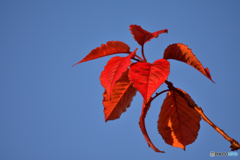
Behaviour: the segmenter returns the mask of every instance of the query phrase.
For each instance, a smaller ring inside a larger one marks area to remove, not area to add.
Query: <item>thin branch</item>
[[[209,124],[218,132],[227,140],[231,143],[231,146],[230,147],[232,151],[240,149],[240,144],[234,139],[233,139],[230,137],[222,130],[217,126],[210,120],[208,118],[203,112],[202,108],[197,106],[198,105],[194,106],[194,108],[202,117],[205,121]]]
[[[193,100],[188,98],[182,91],[177,89],[178,88],[175,88],[171,82],[167,81],[165,83],[167,84],[169,89],[174,91],[176,92],[183,98],[188,102],[189,107],[193,108],[194,109],[200,114],[203,119],[204,120],[210,125],[218,132],[227,140],[231,143],[230,147],[232,151],[240,149],[240,144],[234,139],[230,137],[222,130],[217,126],[210,120],[209,119],[203,112],[202,108],[198,106],[197,105]]]

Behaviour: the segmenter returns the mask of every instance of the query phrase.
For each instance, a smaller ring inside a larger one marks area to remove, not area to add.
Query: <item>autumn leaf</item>
[[[200,122],[201,118],[199,114],[194,109],[189,107],[188,102],[183,98],[175,91],[171,90],[172,91],[169,91],[165,99],[161,108],[161,111],[159,115],[158,126],[158,130],[165,142],[170,145],[181,148],[185,150],[186,145],[193,143],[196,139],[198,135],[198,132],[200,128]],[[185,92],[183,90],[177,89],[180,90],[189,100],[193,101],[189,95]]]
[[[114,120],[120,117],[121,113],[126,111],[126,110],[130,105],[133,98],[136,94],[136,90],[131,83],[128,77],[128,75],[129,71],[127,69],[127,71],[123,73],[121,77],[117,80],[113,88],[111,101],[110,102],[109,96],[106,91],[106,89],[103,95],[103,102],[105,118],[105,122],[107,122],[109,120]]]
[[[145,123],[145,119],[148,109],[149,111],[150,104],[147,104],[147,105],[143,102],[142,112],[140,117],[139,124],[141,130],[148,145],[150,147],[156,152],[166,153],[164,151],[160,151],[159,149],[155,147],[148,135],[147,131],[146,130]]]
[[[145,101],[147,103],[152,95],[161,84],[166,81],[170,72],[169,73],[170,67],[170,65],[168,61],[164,59],[160,59],[158,60],[157,60],[153,63],[152,64],[147,62],[138,62],[130,66],[129,74],[129,78],[131,82],[132,82],[134,86],[142,95]]]
[[[87,56],[77,63],[72,66],[74,66],[80,63],[95,59],[110,55],[120,53],[130,53],[130,47],[126,44],[124,42],[118,41],[109,41],[105,44],[102,44],[101,46],[94,49],[90,52]]]
[[[200,62],[188,47],[189,46],[180,43],[176,43],[176,44],[169,45],[166,49],[164,53],[164,59],[173,59],[184,62],[190,65],[199,71],[204,75],[209,78],[213,83],[214,81],[212,79],[208,68],[204,68]]]
[[[110,59],[105,67],[104,71],[102,71],[100,78],[101,83],[102,85],[106,90],[111,100],[111,93],[115,83],[121,76],[123,72],[125,72],[130,65],[131,63],[131,57],[134,57],[137,49],[136,48],[133,52],[126,57],[121,57],[117,56]]]
[[[130,25],[130,30],[133,35],[135,40],[139,43],[139,45],[143,46],[143,44],[149,41],[154,38],[156,38],[160,35],[158,34],[164,33],[168,33],[168,30],[166,29],[157,31],[152,33],[145,30],[140,27],[142,26],[136,25]]]

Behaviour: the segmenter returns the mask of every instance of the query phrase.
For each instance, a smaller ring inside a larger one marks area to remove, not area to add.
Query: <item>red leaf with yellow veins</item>
[[[164,58],[167,59],[173,59],[184,62],[190,65],[196,69],[211,80],[213,83],[214,81],[212,79],[208,68],[204,68],[202,64],[200,62],[188,47],[189,46],[179,43],[175,44],[173,44],[168,46],[165,51],[164,54]]]
[[[192,108],[190,108],[187,101],[175,91],[173,90],[168,92],[167,96],[165,99],[161,108],[161,111],[159,115],[158,126],[158,130],[165,142],[170,145],[181,148],[185,150],[186,145],[188,145],[194,142],[198,135],[198,132],[200,128],[200,123],[201,117],[198,113],[197,111]],[[178,89],[179,90],[191,101],[193,101],[191,98],[187,93],[182,90]]]
[[[126,44],[124,42],[118,41],[109,41],[105,44],[102,44],[101,46],[94,49],[90,52],[87,56],[77,63],[72,66],[74,66],[80,63],[95,59],[110,55],[120,53],[130,53],[130,47]]]
[[[133,84],[136,89],[141,93],[143,97],[145,102],[148,102],[150,98],[152,95],[162,83],[166,81],[170,72],[169,73],[170,67],[170,65],[168,61],[164,59],[160,59],[151,64],[151,63],[146,62],[138,62],[130,66],[129,74],[129,78],[130,80]]]
[[[126,111],[126,110],[130,105],[133,98],[136,94],[136,90],[131,83],[128,77],[129,70],[128,72],[128,70],[121,75],[121,76],[116,82],[113,88],[111,100],[110,101],[109,96],[106,91],[106,89],[103,95],[103,103],[104,107],[105,121],[106,122],[109,120],[114,120],[120,117],[121,114]]]
[[[110,59],[105,67],[104,71],[102,71],[100,78],[101,83],[104,88],[105,88],[107,93],[110,97],[111,100],[111,93],[115,83],[121,76],[123,72],[125,72],[130,65],[131,63],[131,57],[134,57],[137,49],[136,48],[133,52],[126,57],[121,57],[117,56]]]
[[[142,46],[143,46],[143,44],[149,41],[154,38],[156,38],[160,35],[158,34],[167,33],[168,33],[168,30],[166,29],[157,31],[152,33],[145,30],[140,27],[142,26],[136,25],[130,25],[130,30],[133,35],[135,40]]]

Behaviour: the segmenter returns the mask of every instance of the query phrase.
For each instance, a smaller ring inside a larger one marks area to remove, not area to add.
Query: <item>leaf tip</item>
[[[212,80],[209,69],[207,68],[204,69],[206,73],[208,78],[214,83],[216,83]]]
[[[78,64],[82,62],[80,61],[75,64],[71,66],[73,67]]]
[[[106,124],[108,120],[105,116],[105,122]]]
[[[132,52],[130,54],[130,58],[134,58],[136,54],[136,51],[139,49],[137,48]]]
[[[165,29],[165,33],[168,33],[168,29]]]
[[[164,33],[168,33],[168,29],[163,29],[165,30],[160,30],[153,33],[152,33],[155,38],[157,38],[160,34]]]

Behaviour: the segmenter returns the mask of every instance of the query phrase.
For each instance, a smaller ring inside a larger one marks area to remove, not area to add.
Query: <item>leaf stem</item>
[[[147,60],[144,54],[144,45],[143,43],[141,50],[144,63],[145,62],[147,62]]]
[[[195,110],[200,114],[203,119],[204,120],[210,125],[218,132],[227,140],[231,143],[230,147],[232,151],[240,149],[240,144],[234,139],[230,137],[221,129],[212,122],[203,112],[202,108],[197,105],[194,101],[190,99],[181,91],[174,87],[172,83],[168,81],[164,82],[168,85],[169,90],[174,90],[176,92],[183,98],[188,102],[189,107],[193,108]]]
[[[143,61],[143,60],[140,56],[136,55],[134,56],[138,58],[139,59],[134,58],[130,58],[133,59],[139,62]],[[131,54],[131,52],[124,52],[127,54]]]
[[[169,91],[171,90],[167,89],[165,90],[164,90],[158,93],[156,93],[156,95],[150,99],[148,103],[150,103],[156,98],[160,95],[165,92]]]
[[[138,62],[141,62],[141,60],[134,58],[130,58]]]
[[[137,55],[134,55],[141,61],[143,61],[143,59]]]

